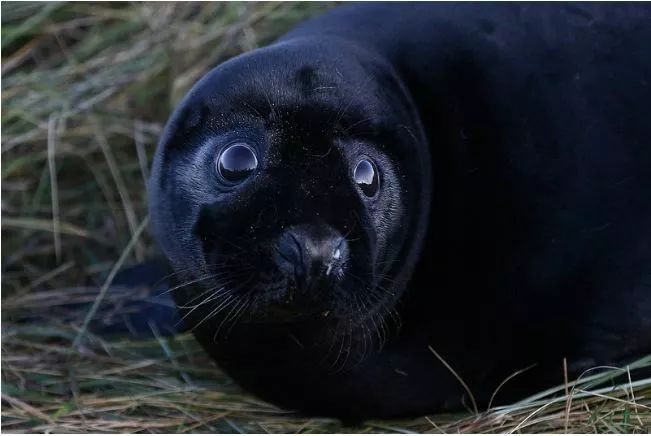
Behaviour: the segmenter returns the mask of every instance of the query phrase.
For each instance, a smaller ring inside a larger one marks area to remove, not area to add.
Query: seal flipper
[[[177,309],[170,292],[170,282],[167,278],[171,271],[166,261],[162,259],[156,259],[128,267],[118,272],[111,285],[111,289],[134,290],[145,294],[128,298],[110,315],[92,322],[90,328],[95,333],[101,335],[127,334],[138,337],[170,336],[185,331],[181,316]]]

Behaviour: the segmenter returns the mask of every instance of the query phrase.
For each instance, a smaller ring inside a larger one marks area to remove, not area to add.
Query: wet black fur
[[[175,297],[201,344],[240,385],[262,398],[306,414],[334,416],[351,421],[374,417],[414,416],[469,404],[461,385],[430,350],[431,346],[465,380],[482,406],[506,376],[531,365],[536,365],[507,384],[496,397],[501,403],[562,380],[563,357],[574,375],[591,365],[619,363],[651,351],[651,7],[643,4],[415,4],[347,5],[304,23],[272,45],[234,58],[208,73],[178,106],[161,139],[150,183],[151,218],[158,241],[183,282],[219,275],[178,289]],[[276,242],[285,229],[305,224],[346,236],[350,249],[343,278],[318,295],[289,294],[290,284],[272,262]],[[254,146],[262,163],[254,175],[239,186],[224,182],[214,170],[214,158],[226,144],[242,140]],[[359,156],[371,156],[381,171],[381,194],[373,202],[362,196],[349,175]],[[189,313],[209,287],[228,286],[238,300],[212,316],[220,298]],[[290,314],[274,311],[292,297],[310,302],[300,309],[290,305]]]

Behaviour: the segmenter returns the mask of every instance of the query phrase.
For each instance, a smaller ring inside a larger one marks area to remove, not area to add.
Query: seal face
[[[428,190],[429,174],[421,169],[427,160],[418,121],[411,116],[411,103],[392,71],[364,53],[353,53],[358,62],[333,64],[332,48],[313,42],[322,54],[305,53],[306,45],[287,43],[238,57],[216,68],[197,84],[176,111],[161,141],[151,185],[151,204],[154,227],[165,253],[179,273],[180,283],[176,298],[195,327],[208,326],[213,340],[222,340],[237,324],[293,324],[319,319],[309,342],[332,348],[334,341],[359,329],[364,345],[355,352],[366,354],[385,330],[412,266],[401,259],[415,258],[419,248],[412,235],[423,233],[428,211],[429,198],[418,193]],[[362,356],[350,357],[350,363]]]
[[[299,26],[276,43],[224,62],[201,79],[177,107],[159,143],[149,188],[151,220],[157,240],[176,272],[175,300],[197,339],[227,373],[246,389],[275,404],[309,414],[335,416],[347,420],[412,416],[461,407],[469,385],[480,404],[487,404],[499,386],[501,402],[562,382],[558,373],[564,358],[575,375],[591,363],[609,365],[651,351],[651,200],[651,155],[647,103],[651,100],[649,7],[419,4],[372,4],[339,8]],[[510,375],[533,365],[512,384],[501,386]]]

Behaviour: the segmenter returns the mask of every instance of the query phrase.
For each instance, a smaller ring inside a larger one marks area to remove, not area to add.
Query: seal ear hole
[[[379,190],[379,176],[377,168],[373,161],[367,158],[363,158],[358,163],[353,173],[353,178],[364,195],[370,198],[372,198],[376,196]]]
[[[249,145],[242,143],[235,143],[225,148],[218,157],[216,166],[219,173],[225,180],[232,182],[239,182],[251,175],[258,165],[258,160],[255,152]]]

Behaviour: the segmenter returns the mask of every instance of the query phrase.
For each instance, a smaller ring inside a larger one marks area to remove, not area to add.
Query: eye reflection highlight
[[[366,196],[371,198],[375,196],[379,189],[379,179],[378,172],[373,162],[368,159],[362,159],[357,165],[354,171],[354,179],[361,190]]]
[[[243,143],[236,143],[226,148],[220,155],[218,159],[218,170],[222,177],[229,181],[236,182],[241,181],[251,175],[258,165],[258,161],[254,150],[249,146]]]

